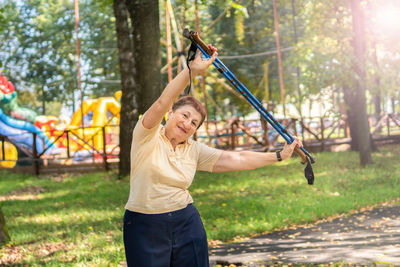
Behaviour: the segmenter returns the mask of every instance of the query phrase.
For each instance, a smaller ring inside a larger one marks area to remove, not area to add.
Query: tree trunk
[[[133,55],[133,41],[130,37],[132,30],[129,23],[130,19],[125,0],[114,0],[114,12],[116,19],[116,29],[119,54],[119,60],[121,80],[121,88],[122,94],[121,101],[120,124],[120,153],[119,172],[120,176],[128,175],[130,170],[130,152],[132,133],[134,126],[136,123],[139,113],[139,106],[137,98],[138,93],[137,84],[134,78],[135,74],[135,63]]]
[[[376,120],[378,121],[381,115],[381,97],[380,82],[380,78],[378,73],[379,67],[377,55],[376,43],[374,42],[372,42],[373,50],[373,62],[377,71],[376,71],[374,75],[375,89],[372,93],[373,93],[374,97],[373,96],[374,102],[375,112],[374,110]]]
[[[356,146],[360,153],[360,162],[362,166],[364,166],[372,163],[371,150],[371,141],[370,132],[366,108],[366,99],[365,95],[366,87],[365,57],[366,43],[365,36],[364,15],[358,0],[351,0],[352,19],[353,27],[353,45],[355,54],[354,63],[355,78],[354,81],[354,92],[351,93],[355,98],[351,100],[352,104],[349,107],[352,114],[355,120],[353,121],[356,133],[355,140]]]
[[[161,82],[160,71],[161,62],[160,57],[160,48],[159,9],[157,0],[138,1],[114,0],[114,12],[116,19],[116,26],[119,54],[122,94],[121,101],[120,124],[120,151],[119,176],[127,176],[130,172],[130,154],[132,137],[132,133],[140,114],[145,112],[160,94],[160,86]]]
[[[357,121],[357,113],[354,109],[354,104],[357,100],[355,90],[346,84],[343,87],[344,98],[346,106],[346,112],[348,125],[350,130],[351,144],[351,150],[358,151],[359,151],[358,143],[359,137],[358,138]]]
[[[137,82],[139,90],[139,114],[143,114],[156,100],[160,95],[162,91],[161,84],[161,76],[160,72],[161,66],[160,43],[159,9],[158,0],[148,0],[144,1],[138,0],[132,1],[128,1],[128,9],[132,19],[134,51],[135,67],[136,71],[135,79]]]
[[[8,242],[10,239],[6,225],[5,218],[2,211],[1,206],[0,207],[0,246]]]
[[[283,68],[281,54],[280,42],[279,25],[278,15],[277,6],[277,1],[273,0],[274,21],[275,29],[276,44],[277,48],[278,69],[279,73],[279,77],[281,93],[281,103],[282,105],[284,118],[286,119],[285,95],[285,90],[283,72]]]
[[[394,96],[392,97],[391,98],[392,112],[392,114],[395,114],[396,112],[396,103],[395,105],[396,100]]]

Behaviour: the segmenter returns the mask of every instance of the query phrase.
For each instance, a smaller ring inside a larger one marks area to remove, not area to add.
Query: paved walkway
[[[295,229],[276,232],[245,240],[239,243],[218,245],[210,247],[210,261],[212,266],[218,265],[255,266],[270,265],[274,263],[322,263],[339,262],[363,264],[381,263],[385,265],[400,265],[400,206],[383,205],[376,208],[362,211],[346,216],[341,216],[334,219]]]

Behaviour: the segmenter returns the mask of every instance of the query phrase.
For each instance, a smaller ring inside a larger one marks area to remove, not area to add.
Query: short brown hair
[[[192,107],[198,112],[199,112],[202,118],[197,128],[198,128],[201,126],[205,119],[206,115],[206,111],[200,101],[195,98],[191,96],[185,96],[180,98],[173,104],[172,109],[173,113],[174,112],[181,107],[187,105]]]

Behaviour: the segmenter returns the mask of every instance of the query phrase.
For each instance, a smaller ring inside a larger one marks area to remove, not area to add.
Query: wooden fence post
[[[103,149],[103,155],[104,167],[107,172],[110,169],[109,166],[107,159],[107,155],[106,146],[107,145],[106,140],[106,136],[105,127],[107,126],[103,126],[102,129],[102,135],[103,143],[102,141],[103,145],[102,143]]]
[[[66,133],[67,145],[67,156],[69,160],[70,157],[70,149],[69,134],[69,130],[65,130],[67,131],[63,131]]]
[[[36,139],[37,135],[36,133],[32,133],[33,137],[33,150],[32,148],[33,156],[33,170],[35,175],[39,175],[39,164],[38,160],[37,145]]]
[[[388,113],[386,118],[387,128],[387,135],[390,136],[390,118]]]
[[[297,136],[298,136],[297,127],[296,128],[297,120],[296,118],[292,118],[291,120],[293,124],[294,129],[293,132],[294,130],[294,135]]]
[[[324,151],[325,142],[324,131],[325,130],[324,123],[324,119],[322,116],[320,119],[321,135],[321,152]]]
[[[234,150],[235,148],[235,130],[234,123],[232,123],[231,126],[231,150]]]
[[[346,138],[350,138],[350,129],[348,119],[346,116],[345,121],[345,136]]]
[[[2,142],[2,160],[6,160],[5,153],[5,139],[2,135],[0,138],[0,139]]]
[[[264,146],[267,146],[269,150],[270,144],[268,132],[268,123],[264,120],[266,119],[261,118],[261,127],[264,132],[264,137],[263,135],[264,141]]]

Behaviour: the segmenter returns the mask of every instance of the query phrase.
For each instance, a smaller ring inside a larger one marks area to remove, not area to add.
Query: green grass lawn
[[[198,173],[191,188],[191,193],[202,216],[208,235],[209,241],[231,241],[244,237],[307,222],[312,222],[326,217],[386,201],[397,200],[400,196],[400,166],[398,159],[400,155],[400,145],[384,147],[373,154],[374,164],[366,168],[360,168],[358,152],[345,152],[316,154],[317,163],[313,165],[316,178],[314,186],[309,186],[303,175],[303,167],[296,158],[257,170],[219,174]],[[12,240],[0,250],[0,264],[25,264],[31,266],[59,266],[70,265],[79,266],[104,265],[116,266],[124,261],[122,234],[122,218],[129,191],[129,178],[118,180],[115,173],[93,173],[76,176],[63,175],[48,177],[37,177],[0,171],[0,200]]]

